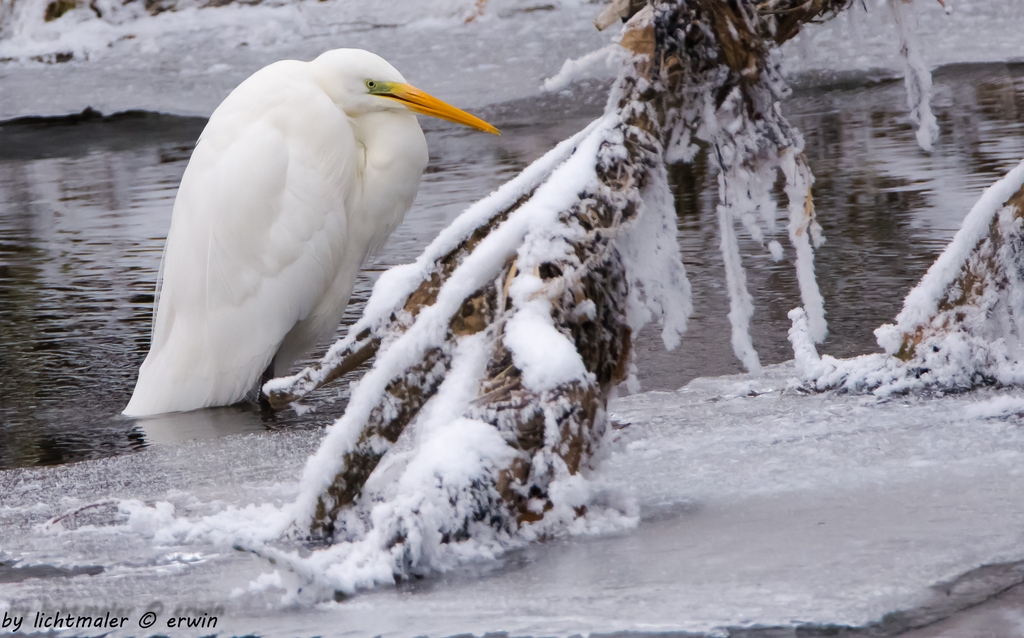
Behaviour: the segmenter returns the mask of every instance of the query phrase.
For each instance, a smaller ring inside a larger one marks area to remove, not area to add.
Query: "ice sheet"
[[[278,583],[295,582],[296,576],[231,547],[230,534],[169,535],[168,529],[245,528],[295,497],[300,469],[322,435],[312,432],[241,436],[154,447],[138,454],[53,468],[17,470],[0,474],[0,560],[63,567],[103,566],[103,573],[0,584],[0,608],[13,610],[61,607],[131,608],[135,618],[158,601],[162,618],[180,606],[216,613],[225,632],[257,631],[264,636],[324,633],[443,636],[461,632],[560,635],[614,630],[659,631],[673,629],[705,632],[728,626],[834,623],[860,625],[929,600],[932,585],[984,564],[1024,559],[1024,430],[1016,412],[989,408],[1024,399],[1023,391],[889,399],[846,395],[806,395],[789,387],[796,371],[788,364],[766,368],[766,376],[698,379],[676,393],[641,393],[612,405],[620,426],[608,455],[591,478],[613,498],[634,498],[642,513],[638,528],[610,536],[555,539],[417,581],[363,593],[341,603],[283,605]],[[45,521],[92,502],[119,501],[91,509],[47,528]]]

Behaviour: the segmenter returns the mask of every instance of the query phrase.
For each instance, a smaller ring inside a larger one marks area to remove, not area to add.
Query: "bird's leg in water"
[[[262,412],[273,412],[273,408],[270,403],[267,396],[262,389],[265,383],[275,377],[275,359],[272,359],[267,367],[260,376],[259,384],[257,388],[257,396],[259,405]]]

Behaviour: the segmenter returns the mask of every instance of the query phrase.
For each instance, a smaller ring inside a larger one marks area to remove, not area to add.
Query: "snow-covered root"
[[[332,547],[302,561],[326,561],[334,567],[317,571],[341,591],[447,566],[466,553],[493,553],[528,539],[604,526],[636,523],[628,507],[606,508],[596,501],[585,476],[607,430],[606,404],[611,388],[626,380],[630,369],[632,328],[658,318],[666,345],[677,345],[690,309],[689,289],[676,240],[672,204],[659,139],[649,131],[655,111],[636,100],[637,87],[646,81],[632,66],[616,88],[621,99],[563,153],[541,160],[518,185],[473,207],[412,266],[379,279],[363,318],[320,368],[266,386],[266,391],[294,396],[329,375],[340,356],[358,356],[368,342],[377,349],[374,364],[355,387],[345,415],[334,424],[304,472],[294,511],[297,531],[307,529],[334,542]]]
[[[887,0],[896,24],[900,47],[900,53],[903,63],[908,106],[911,120],[918,128],[916,135],[917,142],[922,150],[930,152],[939,136],[939,129],[937,121],[931,109],[932,80],[930,71],[924,61],[912,27],[909,23],[911,17],[905,0]]]
[[[469,209],[411,265],[391,270],[379,279],[362,318],[317,367],[263,387],[272,400],[291,401],[343,370],[375,356],[372,367],[354,387],[345,415],[329,428],[321,447],[306,466],[293,510],[292,535],[321,537],[333,544],[306,557],[254,545],[245,548],[291,566],[315,590],[344,592],[448,567],[471,556],[491,556],[529,540],[636,524],[635,506],[594,486],[588,477],[608,433],[607,402],[617,384],[633,387],[632,338],[647,321],[658,320],[666,347],[678,344],[691,309],[690,289],[680,255],[665,162],[667,145],[675,157],[693,157],[692,139],[709,141],[723,168],[726,217],[756,229],[774,224],[777,211],[768,194],[786,158],[799,157],[802,141],[773,105],[781,82],[762,38],[770,30],[745,3],[690,0],[645,8],[631,19],[621,43],[632,52],[613,89],[605,116],[491,196]],[[797,158],[792,167],[796,237],[814,237],[813,207],[806,202],[810,176]]]
[[[883,395],[920,389],[961,390],[980,385],[1018,385],[1024,382],[1024,162],[986,190],[964,220],[961,229],[918,284],[905,298],[903,309],[894,323],[883,325],[874,332],[879,344],[886,352],[845,360],[824,356],[818,358],[809,339],[805,317],[799,310],[789,313],[793,323],[790,334],[798,370],[806,386],[818,390],[839,389]]]
[[[575,345],[553,326],[551,298],[576,287],[565,284],[574,260],[577,269],[584,265],[573,243],[584,244],[590,234],[575,217],[562,214],[579,204],[579,194],[598,190],[595,158],[602,152],[614,154],[623,142],[617,127],[621,121],[613,114],[606,116],[536,191],[477,243],[440,286],[431,304],[428,299],[403,332],[393,331],[382,344],[373,367],[358,383],[344,416],[333,427],[304,474],[298,521],[332,528],[331,519],[357,496],[368,474],[437,389],[451,365],[451,354],[458,339],[488,329],[491,344],[501,338],[511,356],[509,376],[521,377],[526,388],[537,393],[557,389],[560,385],[591,382]],[[460,418],[466,410],[453,407],[448,418]],[[419,281],[431,281],[431,272],[421,272]],[[580,304],[590,297],[580,294]]]
[[[345,415],[333,426],[304,473],[294,512],[298,529],[310,528],[332,539],[332,546],[306,557],[259,548],[248,549],[289,565],[296,574],[314,574],[309,584],[342,592],[448,567],[471,556],[490,556],[532,539],[637,523],[628,502],[605,508],[584,475],[607,430],[605,401],[611,387],[625,380],[629,360],[632,323],[659,316],[668,341],[678,342],[691,303],[679,293],[688,289],[676,242],[658,240],[672,211],[663,166],[631,163],[627,143],[641,159],[658,152],[657,142],[612,111],[579,140],[574,153],[468,252],[438,288],[436,298],[382,339],[373,367],[356,386]],[[632,294],[616,239],[621,239],[644,282]],[[655,249],[642,254],[628,248],[650,240]],[[405,450],[395,447],[407,425]],[[429,267],[417,279],[432,281]]]

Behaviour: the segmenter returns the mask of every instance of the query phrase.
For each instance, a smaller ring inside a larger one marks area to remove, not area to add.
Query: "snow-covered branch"
[[[885,353],[844,360],[818,356],[807,337],[804,318],[799,310],[790,314],[794,327],[790,330],[797,366],[807,387],[817,390],[840,389],[859,392],[870,391],[882,395],[919,389],[962,390],[979,385],[1024,383],[1024,210],[1024,162],[987,190],[965,218],[961,229],[919,283],[905,298],[903,309],[893,324],[883,325],[874,332]]]

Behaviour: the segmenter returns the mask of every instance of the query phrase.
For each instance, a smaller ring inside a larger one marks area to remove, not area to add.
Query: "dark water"
[[[138,422],[121,416],[148,345],[152,293],[175,190],[203,120],[131,113],[121,117],[62,123],[23,122],[0,125],[0,468],[60,463],[126,452],[157,441],[269,429],[323,426],[341,413],[347,391],[344,383],[321,391],[312,401],[317,410],[301,417],[290,410],[271,416],[248,404]],[[898,313],[902,298],[940,252],[981,190],[1024,158],[1024,68],[1007,64],[944,69],[936,74],[935,108],[943,136],[932,155],[918,150],[905,112],[903,84],[857,82],[800,91],[783,106],[806,137],[808,157],[818,179],[813,194],[827,239],[816,260],[831,333],[821,350],[842,357],[875,350],[872,330]],[[361,274],[342,328],[356,319],[377,275],[387,267],[412,260],[453,217],[600,113],[604,100],[598,90],[582,91],[577,95],[501,104],[483,114],[505,132],[501,138],[483,135],[432,120],[423,122],[432,156],[416,202],[403,225]],[[729,344],[728,309],[715,215],[716,181],[703,162],[674,169],[681,244],[694,293],[695,313],[680,349],[666,354],[654,329],[645,330],[638,342],[640,377],[645,389],[676,388],[695,377],[741,371]],[[800,303],[790,253],[778,264],[756,243],[743,244],[749,286],[756,303],[752,332],[764,364],[790,359],[786,312]],[[783,226],[777,236],[786,245]]]

